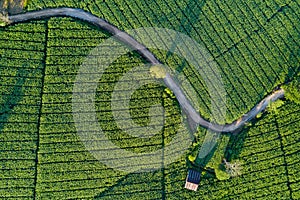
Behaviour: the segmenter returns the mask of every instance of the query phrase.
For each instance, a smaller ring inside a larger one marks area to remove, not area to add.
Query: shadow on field
[[[225,152],[225,159],[228,161],[234,160],[239,158],[239,156],[244,146],[244,143],[249,131],[251,127],[245,127],[237,134],[232,134],[231,136]]]
[[[3,128],[9,117],[12,113],[12,111],[14,108],[22,98],[22,87],[26,79],[27,74],[28,76],[28,71],[27,71],[24,69],[19,69],[17,75],[17,81],[14,86],[11,94],[6,96],[3,104],[1,105],[0,110],[0,133],[2,132]],[[5,86],[5,82],[3,85]]]
[[[128,178],[130,174],[128,174],[124,176],[119,179],[115,185],[111,186],[110,186],[105,190],[93,198],[96,199],[101,199],[105,197],[106,196],[111,196],[112,192],[113,194],[114,189],[120,186],[124,185],[124,183],[127,178],[127,176]]]
[[[190,35],[190,32],[195,28],[192,26],[198,22],[198,18],[194,17],[200,15],[202,11],[202,9],[206,2],[206,0],[189,0],[187,3],[187,5],[184,10],[181,10],[182,14],[182,16],[179,23],[179,27],[178,31],[185,34]],[[181,37],[177,37],[172,45],[170,49],[167,53],[166,60],[170,57],[177,47],[178,42],[175,42],[181,39],[179,38]],[[176,69],[180,74],[186,65],[186,60],[183,59],[178,65]]]
[[[285,78],[284,83],[287,83],[293,80],[297,75],[300,71],[300,65],[295,63],[298,63],[298,60],[300,56],[300,49],[299,49],[297,50],[295,51],[297,52],[291,52],[289,57],[288,61],[293,64],[293,67],[289,67],[288,70],[288,71]]]
[[[178,31],[183,33],[187,35],[195,28],[192,26],[198,22],[198,18],[194,16],[198,16],[202,13],[202,8],[205,4],[207,0],[189,0],[186,2],[187,6],[181,11],[182,17],[181,15],[180,20],[178,23],[179,29],[175,29]],[[114,191],[121,187],[128,184],[127,179],[134,176],[137,176],[136,180],[138,181],[136,182],[140,182],[144,179],[139,178],[139,174],[128,174],[123,177],[119,179],[115,185],[109,187],[104,191],[94,197],[96,199],[102,199],[106,197],[111,197],[117,191]],[[174,41],[170,49],[167,53],[166,58],[166,60],[171,57],[173,53],[172,52],[176,50],[178,43],[176,41],[180,40],[180,37],[174,39]],[[179,73],[183,70],[185,66],[187,66],[186,60],[182,59],[181,63],[178,63],[178,65],[176,69]],[[130,191],[123,192],[129,195],[135,193],[133,192],[129,190]],[[163,182],[160,184],[164,184]],[[174,29],[176,28],[175,26]],[[130,183],[133,184],[135,183]],[[121,195],[123,194],[118,194]]]
[[[109,186],[102,192],[94,197],[94,199],[141,199],[145,198],[146,193],[152,193],[152,192],[158,195],[163,195],[160,186],[163,182],[164,180],[160,174],[163,172],[160,170],[153,172],[132,173],[125,175],[118,180],[116,184]]]
[[[225,152],[225,157],[227,161],[236,160],[234,159],[239,159],[239,156],[244,146],[245,139],[246,139],[251,128],[255,127],[258,122],[262,120],[263,120],[266,115],[270,115],[270,113],[263,111],[261,117],[257,118],[255,118],[249,122],[252,125],[242,127],[241,129],[231,135],[230,139]]]

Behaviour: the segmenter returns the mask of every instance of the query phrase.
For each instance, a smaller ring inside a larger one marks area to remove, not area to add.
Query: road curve
[[[80,9],[70,8],[49,8],[51,9],[46,9],[35,11],[20,14],[9,16],[7,24],[14,24],[28,21],[35,20],[43,19],[53,17],[69,17],[81,20],[91,24],[115,36],[118,40],[137,52],[140,55],[149,62],[154,65],[161,64],[161,62],[149,51],[147,47],[135,40],[135,39],[125,32],[120,30],[116,27],[105,20],[98,17],[90,13]],[[278,89],[268,96],[263,99],[247,113],[245,114],[237,120],[229,124],[221,125],[212,123],[208,121],[201,117],[199,113],[194,109],[189,101],[186,97],[179,85],[175,82],[171,75],[167,73],[165,78],[163,80],[167,87],[172,90],[176,97],[181,107],[187,115],[189,119],[193,121],[196,126],[200,125],[213,131],[218,132],[233,132],[241,128],[247,122],[251,120],[258,114],[264,110],[269,104],[269,103],[281,98],[284,97],[284,89]]]

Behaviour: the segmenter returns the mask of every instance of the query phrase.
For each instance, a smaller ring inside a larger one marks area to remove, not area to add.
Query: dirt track
[[[128,34],[120,30],[116,27],[103,19],[97,17],[88,12],[86,12],[80,9],[68,8],[56,8],[52,9],[47,9],[9,16],[9,24],[19,23],[28,21],[33,20],[43,19],[53,17],[70,17],[78,19],[89,23],[94,25],[99,28],[113,35],[121,42],[125,44],[129,47],[134,50],[149,62],[154,65],[161,64],[161,62],[142,44],[141,44]],[[284,96],[284,90],[282,89],[275,90],[273,93],[263,99],[247,113],[235,121],[230,124],[223,125],[210,123],[210,122],[202,118],[198,112],[194,109],[189,101],[184,94],[181,89],[171,76],[170,74],[167,74],[165,78],[163,79],[166,86],[170,88],[173,92],[182,108],[188,116],[196,125],[200,125],[214,131],[219,132],[233,132],[238,129],[245,125],[245,123],[249,121],[266,108],[270,102],[276,101]]]
[[[284,97],[284,90],[282,89],[275,90],[273,93],[263,99],[247,113],[235,121],[230,124],[220,125],[211,123],[202,118],[198,112],[192,107],[189,101],[185,96],[181,89],[169,74],[168,73],[164,80],[165,84],[172,90],[180,104],[182,108],[188,116],[191,119],[197,124],[195,125],[200,125],[214,131],[219,132],[233,132],[239,129],[243,126],[245,125],[245,123],[251,120],[258,114],[264,110],[269,104],[271,102],[277,101],[276,100]]]

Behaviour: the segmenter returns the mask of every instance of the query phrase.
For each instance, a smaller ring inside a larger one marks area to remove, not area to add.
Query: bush
[[[281,100],[277,100],[273,102],[272,102],[268,105],[267,110],[272,113],[278,114],[278,108],[282,106],[284,103],[285,102]]]
[[[8,16],[7,13],[3,12],[2,14],[0,11],[0,28],[2,25],[2,27],[7,25],[9,22]]]
[[[166,74],[166,71],[163,66],[159,65],[155,65],[150,68],[150,72],[154,77],[159,79],[160,78],[165,78]]]
[[[216,176],[217,179],[223,181],[221,180],[226,180],[230,178],[230,176],[227,172],[222,169],[223,168],[225,167],[221,165],[220,164],[219,168],[215,168],[215,172]]]
[[[295,78],[295,79],[288,84],[283,86],[283,88],[285,91],[285,98],[298,104],[300,104],[300,72]]]

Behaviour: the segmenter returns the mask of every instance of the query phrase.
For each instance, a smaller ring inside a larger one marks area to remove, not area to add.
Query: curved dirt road
[[[12,24],[24,22],[28,21],[33,20],[43,19],[53,17],[70,17],[84,21],[89,23],[115,36],[118,40],[137,52],[140,55],[153,65],[162,64],[144,45],[135,40],[135,39],[125,32],[120,30],[116,27],[108,22],[90,13],[80,9],[70,8],[54,8],[52,9],[47,9],[36,11],[29,12],[21,14],[10,16],[8,18],[7,25]],[[230,124],[221,125],[219,124],[214,124],[202,118],[198,112],[194,109],[189,101],[183,92],[180,87],[174,80],[170,74],[166,74],[166,77],[163,79],[166,86],[172,90],[182,108],[187,115],[194,123],[195,126],[200,125],[209,129],[216,132],[233,132],[241,128],[244,124],[252,119],[267,107],[269,103],[275,101],[280,98],[284,97],[284,89],[279,89],[275,91],[271,94],[262,100],[254,107],[247,113],[237,120]]]
[[[216,124],[214,124],[202,118],[198,112],[192,107],[189,101],[184,94],[181,89],[176,83],[169,73],[168,73],[164,79],[165,84],[172,90],[176,97],[182,108],[188,116],[196,125],[200,125],[213,131],[218,132],[233,132],[239,129],[243,126],[245,125],[245,123],[253,119],[255,116],[261,112],[268,106],[270,102],[272,102],[276,101],[276,100],[284,97],[284,90],[282,89],[275,90],[273,93],[263,99],[247,113],[235,121],[229,124],[222,125]]]

